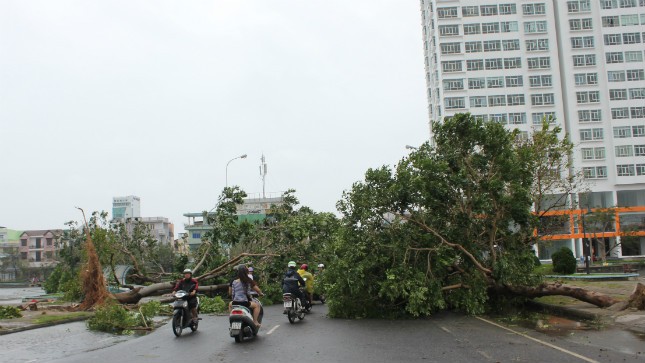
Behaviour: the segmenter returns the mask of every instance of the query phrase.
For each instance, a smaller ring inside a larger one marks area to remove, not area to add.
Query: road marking
[[[272,334],[279,326],[280,328],[280,325],[277,325],[275,326],[265,334],[269,335]]]
[[[516,331],[496,323],[480,317],[475,317],[475,318],[492,325],[497,327],[511,332],[515,334],[534,341],[551,348],[570,355],[590,363],[600,363],[600,362],[560,347],[522,333]]]
[[[448,329],[442,326],[440,326],[440,330],[441,329],[449,334],[452,334],[452,332]]]

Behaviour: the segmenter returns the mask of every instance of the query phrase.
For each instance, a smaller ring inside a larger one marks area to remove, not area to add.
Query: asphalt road
[[[245,361],[266,362],[289,361],[312,362],[449,362],[453,363],[478,362],[645,362],[645,343],[633,338],[620,337],[620,342],[631,339],[630,343],[618,344],[611,333],[582,332],[562,337],[553,337],[530,330],[495,325],[484,319],[448,313],[441,314],[425,320],[343,320],[326,318],[326,306],[316,305],[310,315],[300,322],[289,324],[279,305],[266,308],[262,330],[257,338],[237,344],[228,335],[228,321],[226,316],[204,316],[197,333],[186,332],[180,338],[175,338],[169,325],[164,326],[145,336],[120,342],[103,342],[101,346],[85,345],[75,334],[52,344],[49,357],[33,350],[29,360],[12,353],[29,353],[23,350],[4,351],[0,356],[2,362],[113,362],[238,362]],[[12,339],[29,339],[28,332],[15,334]],[[63,353],[56,349],[67,344],[71,346]],[[0,346],[5,347],[4,337],[0,337]]]

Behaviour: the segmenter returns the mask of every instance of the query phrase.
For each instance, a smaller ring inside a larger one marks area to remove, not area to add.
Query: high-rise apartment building
[[[432,121],[459,113],[469,112],[477,117],[502,123],[529,136],[534,126],[540,126],[544,117],[553,118],[567,133],[575,145],[574,167],[583,172],[592,192],[583,199],[590,208],[626,207],[616,212],[619,221],[611,232],[605,234],[612,255],[645,255],[645,239],[629,247],[620,245],[620,228],[645,233],[645,0],[504,0],[421,0],[422,21],[429,115]],[[577,255],[582,254],[582,238],[574,227],[574,215],[571,215],[571,234],[539,251],[540,258],[549,258],[551,252],[564,245],[572,248]],[[588,207],[575,198],[580,208]]]

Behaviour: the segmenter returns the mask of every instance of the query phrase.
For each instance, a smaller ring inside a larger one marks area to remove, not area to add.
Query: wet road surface
[[[511,330],[490,320],[448,313],[438,315],[426,320],[343,320],[326,318],[326,306],[316,305],[313,311],[303,321],[289,324],[279,305],[266,308],[262,330],[257,338],[237,344],[228,335],[227,316],[204,316],[197,333],[185,332],[180,338],[175,338],[169,325],[164,326],[145,336],[137,338],[123,338],[88,332],[84,334],[102,336],[105,340],[98,346],[75,332],[64,334],[52,343],[42,343],[51,348],[35,351],[6,349],[5,337],[0,337],[3,352],[0,355],[1,362],[115,362],[230,362],[253,361],[273,362],[281,361],[324,362],[449,362],[453,363],[480,362],[645,362],[645,342],[629,334],[613,338],[615,332],[584,331],[561,337],[548,335],[515,326]],[[11,339],[29,339],[28,332],[11,334]],[[69,327],[73,324],[67,324],[58,327]],[[126,341],[115,344],[118,339]]]

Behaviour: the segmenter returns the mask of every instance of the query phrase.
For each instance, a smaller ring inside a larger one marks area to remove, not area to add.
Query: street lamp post
[[[581,214],[582,222],[583,233],[584,249],[585,264],[586,274],[590,275],[590,249],[591,251],[590,241],[586,238],[586,234],[587,230],[585,224],[585,215],[588,214],[592,213],[591,209],[588,205],[587,207],[587,211],[586,212]]]
[[[408,145],[406,145],[405,148],[409,150],[417,150],[418,148],[414,146]]]
[[[226,185],[224,186],[228,187],[228,167],[231,162],[237,159],[245,159],[247,156],[247,154],[243,154],[243,155],[236,157],[228,161],[226,165]]]

